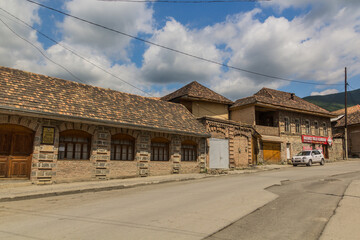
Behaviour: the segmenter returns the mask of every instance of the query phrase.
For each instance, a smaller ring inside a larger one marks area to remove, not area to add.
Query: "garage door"
[[[264,142],[263,143],[263,150],[264,162],[269,163],[277,163],[281,162],[281,147],[280,143]]]
[[[229,141],[226,139],[209,138],[209,167],[213,169],[225,169],[229,168]]]

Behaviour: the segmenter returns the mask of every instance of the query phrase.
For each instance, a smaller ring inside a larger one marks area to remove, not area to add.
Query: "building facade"
[[[303,150],[320,149],[323,153],[326,159],[331,160],[342,159],[341,141],[332,138],[332,132],[330,118],[335,116],[329,112],[294,95],[295,94],[264,88],[252,96],[237,100],[230,108],[230,118],[235,121],[249,124],[254,126],[256,130],[261,136],[258,158],[259,162],[270,163],[277,163],[286,162],[290,160],[292,156]]]
[[[8,68],[0,67],[0,178],[22,178],[29,179],[35,183],[46,183],[149,176],[156,175],[187,173],[195,173],[204,171],[206,162],[206,139],[209,135],[203,125],[181,105],[87,85],[41,75]]]
[[[247,167],[253,164],[257,164],[258,146],[258,139],[259,135],[251,125],[229,120],[229,108],[233,103],[232,101],[202,85],[197,82],[193,82],[161,98],[164,101],[169,101],[183,105],[202,122],[211,136],[207,141],[207,149],[208,153],[206,163],[207,168],[212,169],[233,169]]]

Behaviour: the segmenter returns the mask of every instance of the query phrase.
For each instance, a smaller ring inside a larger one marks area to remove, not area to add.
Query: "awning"
[[[277,136],[261,135],[261,138],[263,142],[283,142],[283,139],[282,138]]]

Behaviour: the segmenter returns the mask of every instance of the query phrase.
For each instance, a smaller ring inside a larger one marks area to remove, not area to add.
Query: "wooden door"
[[[249,155],[248,150],[249,152],[248,145],[248,140],[246,137],[242,136],[238,136],[234,138],[234,153],[235,167],[240,167],[247,166],[249,162]]]
[[[32,131],[26,128],[20,126],[14,125],[0,125],[0,177],[13,178],[30,178],[31,162],[31,157],[33,149],[33,139],[34,135]]]
[[[277,163],[281,162],[281,144],[279,143],[268,142],[264,142],[263,145],[263,150],[264,162],[269,163]]]

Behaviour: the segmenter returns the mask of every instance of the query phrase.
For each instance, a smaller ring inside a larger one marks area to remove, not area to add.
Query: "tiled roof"
[[[155,131],[161,131],[204,136],[208,135],[203,125],[197,121],[195,117],[182,105],[153,99],[140,96],[97,87],[79,83],[18,70],[4,67],[0,67],[0,108],[7,109],[13,109],[24,112],[31,112],[67,118],[73,118],[88,119],[97,122],[102,122],[119,125],[119,127],[131,126],[130,127]]]
[[[350,125],[360,124],[360,111],[357,111],[350,114],[348,114],[347,119],[347,124]],[[335,125],[335,127],[344,127],[345,125],[345,117],[341,117],[343,118],[339,119]]]
[[[161,98],[161,100],[168,101],[170,101],[177,98],[185,97],[196,98],[200,100],[206,101],[215,102],[226,104],[230,104],[234,103],[230,100],[221,95],[202,85],[195,81],[193,81],[185,86]]]
[[[262,88],[262,89],[252,96],[237,100],[231,107],[232,109],[234,108],[251,104],[261,103],[268,104],[280,107],[284,107],[288,108],[316,113],[331,115],[331,113],[326,110],[299,97],[294,94],[292,99],[292,93],[266,88]]]
[[[351,107],[349,107],[347,109],[347,113],[349,114],[353,113],[357,111],[360,111],[360,106],[359,104]],[[332,114],[337,115],[344,115],[345,113],[345,108],[341,109],[331,112]]]

